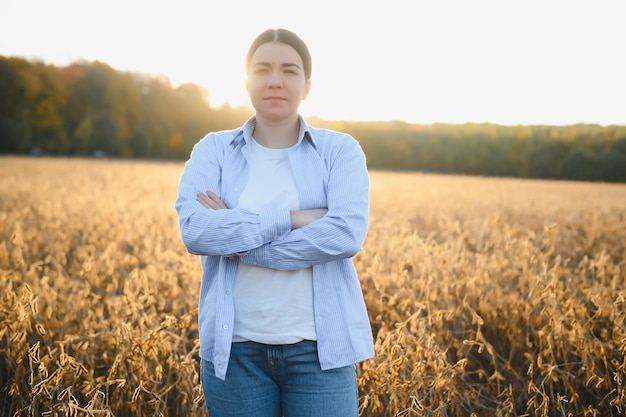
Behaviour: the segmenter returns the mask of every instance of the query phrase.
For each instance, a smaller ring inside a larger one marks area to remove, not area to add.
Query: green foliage
[[[9,119],[3,116],[0,116],[0,152],[13,152],[17,151],[17,138],[14,129],[13,125]]]
[[[113,157],[170,158],[186,158],[197,141],[210,131],[232,128],[243,123],[251,114],[250,109],[212,109],[208,101],[206,91],[192,83],[173,88],[167,78],[118,71],[101,62],[76,63],[66,67],[49,66],[17,58],[0,57],[0,153],[29,153],[35,149],[47,154],[85,156],[97,153]]]
[[[348,132],[359,140],[368,158],[368,167],[376,169],[414,171],[469,175],[616,182],[626,182],[626,135],[625,128],[618,126],[578,125],[558,127],[552,126],[504,126],[492,124],[448,124],[412,125],[400,122],[331,122],[312,118],[313,125]]]
[[[76,63],[66,67],[54,67],[17,58],[0,57],[0,153],[27,153],[37,149],[44,153],[60,155],[92,155],[96,153],[114,157],[128,157],[186,159],[195,143],[208,132],[234,128],[241,125],[253,113],[249,107],[232,108],[228,103],[217,108],[210,105],[207,92],[195,83],[173,87],[167,78],[127,72],[118,71],[101,62]],[[366,154],[370,168],[377,169],[491,176],[618,182],[626,182],[626,126],[604,126],[580,124],[569,126],[504,126],[486,123],[416,125],[400,121],[386,122],[360,122],[332,121],[310,118],[311,125],[347,132],[359,140]]]

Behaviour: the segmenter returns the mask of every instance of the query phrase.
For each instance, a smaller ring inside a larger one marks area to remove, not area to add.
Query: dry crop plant
[[[367,243],[357,262],[376,336],[376,357],[359,367],[362,416],[621,416],[626,410],[626,305],[624,284],[626,275],[626,187],[622,185],[594,184],[381,173],[373,176],[371,225]]]
[[[3,158],[0,164],[0,271],[3,288],[0,297],[0,416],[137,416],[160,415],[164,416],[203,415],[197,365],[197,290],[199,271],[197,263],[184,256],[172,211],[180,165],[101,161]]]
[[[358,366],[361,416],[493,416],[620,415],[626,406],[626,322],[625,278],[626,258],[625,186],[372,172],[372,214],[368,238],[356,261],[376,338],[376,357]],[[198,260],[184,252],[177,230],[173,202],[182,165],[113,161],[1,158],[0,169],[0,416],[158,416],[206,416],[198,378],[197,307],[200,273]]]

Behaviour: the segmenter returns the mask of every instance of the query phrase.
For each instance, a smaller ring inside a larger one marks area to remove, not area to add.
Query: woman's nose
[[[282,86],[282,79],[279,72],[273,71],[269,74],[268,81],[268,86],[271,87],[278,87]]]

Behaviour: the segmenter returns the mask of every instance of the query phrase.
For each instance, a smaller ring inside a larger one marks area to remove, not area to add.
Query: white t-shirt
[[[234,290],[235,320],[233,342],[252,341],[267,344],[289,344],[296,343],[304,339],[316,340],[313,303],[312,267],[294,271],[284,271],[239,263]],[[272,149],[264,147],[254,140],[250,140],[249,149],[250,178],[238,202],[238,207],[254,211],[272,208],[299,209],[299,197],[288,156],[289,149]]]

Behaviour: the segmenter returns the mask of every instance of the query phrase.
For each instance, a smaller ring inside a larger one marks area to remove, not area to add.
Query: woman
[[[201,256],[203,272],[199,309],[201,375],[206,404],[211,417],[232,416],[260,417],[358,416],[358,397],[354,364],[373,356],[372,334],[359,282],[351,258],[360,250],[366,235],[369,212],[369,181],[364,155],[357,141],[348,135],[308,126],[297,110],[311,87],[311,58],[307,47],[297,35],[285,29],[270,29],[260,34],[251,45],[246,58],[246,87],[256,114],[239,129],[209,134],[196,144],[181,176],[176,206],[183,242],[190,253]]]

